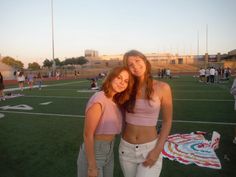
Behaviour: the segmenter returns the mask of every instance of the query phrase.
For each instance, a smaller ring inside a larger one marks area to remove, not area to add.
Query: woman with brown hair
[[[162,157],[161,153],[171,128],[172,120],[172,98],[170,86],[166,83],[159,81],[153,79],[151,73],[151,66],[145,55],[140,52],[135,50],[131,50],[124,55],[123,60],[125,66],[128,67],[134,78],[134,84],[132,93],[129,100],[125,106],[125,120],[126,124],[122,136],[119,148],[119,157],[122,170],[125,177],[159,177],[162,167]],[[162,114],[162,128],[159,135],[157,131],[157,123],[160,111]]]
[[[127,101],[132,90],[133,80],[131,75],[128,69],[124,67],[115,67],[110,73],[105,80],[102,86],[101,91],[95,93],[89,100],[87,104],[85,112],[84,135],[84,143],[81,145],[77,163],[78,171],[78,177],[113,177],[114,159],[113,149],[114,143],[115,135],[120,133],[122,128],[122,116],[120,108]]]

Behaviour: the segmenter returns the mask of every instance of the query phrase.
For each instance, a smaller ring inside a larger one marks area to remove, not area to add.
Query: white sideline
[[[44,113],[30,112],[13,111],[6,111],[0,110],[1,113],[6,113],[21,114],[36,115],[40,115],[53,116],[68,117],[86,117],[82,115],[76,115],[66,114],[62,114],[48,113]]]
[[[46,87],[59,86],[72,84],[76,83],[87,82],[85,81],[73,81],[75,82],[61,83],[55,84],[45,85],[41,85],[41,87]],[[4,89],[4,93],[6,91],[11,91],[22,90],[18,87],[16,88],[12,88]],[[23,87],[24,91],[26,89],[29,89],[29,86],[27,86]],[[33,85],[33,88],[38,88],[38,85]]]
[[[17,88],[12,88],[4,89],[4,92],[8,91],[12,91],[21,90],[18,86]],[[25,90],[25,89],[29,89],[31,88],[27,86],[22,88]],[[48,85],[41,85],[41,87],[48,87]],[[33,88],[38,88],[38,86],[36,85],[34,85]]]
[[[82,115],[76,115],[66,114],[62,114],[46,113],[41,113],[29,112],[13,111],[6,111],[0,110],[0,113],[5,113],[20,114],[37,115],[55,116],[66,117],[76,117],[83,118],[86,116]],[[177,120],[173,120],[174,123],[184,123],[201,124],[207,124],[224,125],[231,125],[235,126],[236,124],[236,123],[232,122],[218,122],[202,121],[193,121]],[[161,121],[160,119],[159,121]]]
[[[233,98],[232,100],[228,99],[172,99],[175,101],[200,101],[205,102],[203,101],[208,102],[208,101],[211,102],[234,102]],[[84,99],[89,98],[89,96],[87,97],[77,97],[61,96],[44,96],[30,95],[26,95],[23,97],[31,97],[35,98],[33,97],[52,98],[61,98],[76,99]]]

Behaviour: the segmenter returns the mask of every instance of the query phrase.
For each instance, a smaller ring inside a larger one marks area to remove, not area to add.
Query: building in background
[[[85,57],[89,59],[94,59],[98,58],[99,54],[98,55],[98,51],[94,50],[86,49],[85,52]]]

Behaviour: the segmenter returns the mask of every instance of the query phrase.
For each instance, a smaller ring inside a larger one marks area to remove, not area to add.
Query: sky
[[[236,0],[53,0],[54,42],[54,57],[64,61],[65,58],[83,56],[86,49],[91,49],[96,50],[102,55],[122,54],[129,50],[134,49],[138,50],[144,53],[161,53],[166,52],[184,54],[203,54],[208,50],[208,54],[227,53],[236,48]],[[52,15],[51,0],[0,0],[0,56],[10,56],[23,62],[27,68],[29,62],[38,62],[40,65],[46,58],[52,60]]]

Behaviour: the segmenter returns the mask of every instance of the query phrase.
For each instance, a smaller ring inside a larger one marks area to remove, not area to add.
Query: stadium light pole
[[[53,12],[53,0],[51,0],[51,27],[52,41],[52,55],[53,65],[52,64],[53,71],[53,76],[55,72],[56,64],[54,58],[54,27]]]
[[[206,53],[208,53],[208,23],[206,26]]]
[[[197,31],[197,58],[199,58],[199,31]]]
[[[205,69],[207,67],[209,55],[208,57],[208,24],[206,24],[206,48],[205,61]]]

